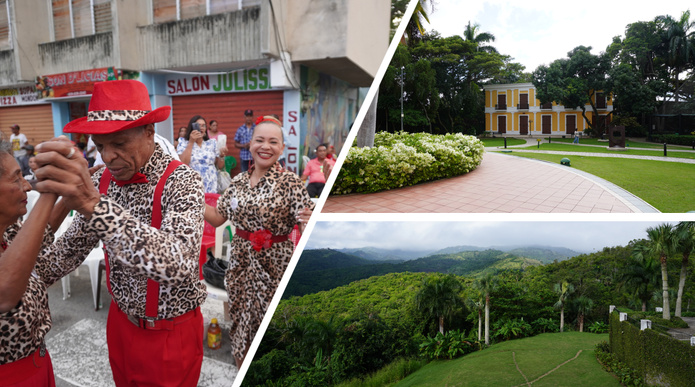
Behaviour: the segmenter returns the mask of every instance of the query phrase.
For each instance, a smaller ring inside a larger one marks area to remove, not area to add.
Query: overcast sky
[[[652,21],[656,16],[666,14],[679,19],[683,11],[691,9],[691,13],[695,13],[695,2],[680,0],[657,1],[589,0],[578,2],[560,2],[533,0],[520,1],[509,0],[468,1],[460,0],[435,0],[435,10],[430,17],[431,26],[427,30],[436,30],[444,37],[462,35],[468,21],[480,25],[480,31],[492,33],[497,38],[493,44],[501,54],[512,56],[518,62],[526,66],[526,72],[533,72],[540,64],[548,64],[554,60],[566,57],[567,52],[580,45],[593,47],[592,53],[597,54],[605,49],[612,42],[612,38],[619,35],[623,37],[627,24],[639,21]],[[695,18],[692,14],[691,21]]]
[[[350,221],[331,222],[319,221],[314,227],[306,247],[307,249],[328,248],[334,249],[367,247],[392,248],[419,250],[435,250],[453,246],[470,245],[483,247],[525,244],[564,247],[580,252],[591,252],[600,250],[604,247],[623,246],[632,240],[646,238],[646,228],[667,222],[649,221],[602,221],[598,222],[584,221],[565,222],[547,221],[514,221],[490,222],[486,221],[464,222],[443,221],[439,222],[420,221],[412,222],[392,222],[372,221],[368,222]]]

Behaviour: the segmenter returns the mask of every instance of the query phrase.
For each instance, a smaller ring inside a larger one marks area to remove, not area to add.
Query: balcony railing
[[[505,110],[507,109],[507,105],[505,104],[496,104],[495,107],[496,110]]]
[[[527,103],[519,103],[521,104],[517,104],[517,109],[522,110],[528,110],[529,108],[529,104]]]

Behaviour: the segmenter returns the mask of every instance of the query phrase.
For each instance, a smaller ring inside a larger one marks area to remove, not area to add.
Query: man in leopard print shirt
[[[169,117],[170,107],[161,107],[152,112],[146,87],[138,81],[104,81],[95,85],[87,117],[70,122],[63,130],[68,133],[90,133],[107,167],[90,178],[85,161],[73,155],[72,144],[65,141],[51,141],[40,145],[40,164],[46,165],[36,173],[42,180],[37,188],[62,195],[67,206],[79,212],[68,230],[50,248],[47,257],[52,257],[51,264],[56,271],[78,267],[88,254],[101,240],[107,253],[107,285],[112,296],[107,325],[107,341],[112,372],[117,386],[128,385],[197,386],[203,355],[203,322],[199,307],[206,298],[206,290],[199,277],[199,256],[203,226],[204,193],[201,178],[195,171],[165,155],[154,141],[154,124]]]

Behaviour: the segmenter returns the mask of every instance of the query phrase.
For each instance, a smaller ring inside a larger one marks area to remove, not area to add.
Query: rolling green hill
[[[500,343],[490,348],[458,359],[447,361],[434,361],[398,383],[398,387],[417,386],[506,386],[525,385],[530,382],[535,386],[620,386],[619,382],[602,368],[593,354],[594,346],[601,341],[609,339],[607,334],[598,335],[589,333],[568,332],[566,333],[548,333],[528,338]]]
[[[283,295],[284,299],[330,289],[362,279],[390,273],[413,272],[432,272],[449,273],[459,275],[477,276],[487,273],[505,269],[519,269],[542,264],[539,260],[520,257],[497,250],[475,251],[466,251],[453,254],[436,255],[402,262],[369,261],[328,249],[319,250],[305,250]]]

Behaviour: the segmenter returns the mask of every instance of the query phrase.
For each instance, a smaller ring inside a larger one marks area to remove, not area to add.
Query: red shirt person
[[[325,185],[327,179],[336,161],[327,158],[327,148],[326,144],[320,144],[316,149],[316,157],[308,162],[302,174],[302,180],[310,179],[307,187],[310,197],[315,198],[320,195]]]
[[[201,178],[195,171],[164,153],[155,140],[154,124],[168,118],[171,108],[167,106],[152,110],[146,85],[134,80],[100,82],[95,85],[87,116],[73,121],[64,128],[65,133],[90,133],[107,167],[90,177],[84,160],[74,154],[71,144],[65,141],[52,141],[41,144],[37,175],[42,177],[37,189],[50,191],[62,196],[67,207],[78,212],[68,230],[47,250],[58,268],[77,268],[101,240],[107,253],[107,285],[112,296],[107,325],[107,340],[110,363],[116,385],[197,386],[203,358],[203,320],[199,307],[206,298],[206,289],[199,279],[199,256],[203,227],[204,197]],[[67,153],[70,162],[57,169],[48,167],[57,165],[54,158],[64,158]]]

